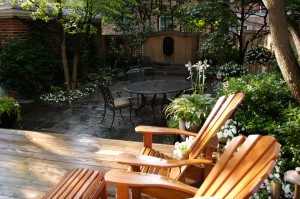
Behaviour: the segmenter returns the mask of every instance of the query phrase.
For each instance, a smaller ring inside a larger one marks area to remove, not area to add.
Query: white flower
[[[175,151],[174,149],[173,153],[176,157],[183,158],[183,157],[186,153],[192,144],[193,144],[195,137],[191,136],[190,136],[186,138],[186,140],[180,143],[181,142],[176,142],[175,145]]]
[[[191,62],[188,62],[188,64],[184,64],[186,65],[184,66],[188,68],[188,71],[191,71],[193,66],[192,66]]]
[[[190,74],[189,80],[190,79],[192,84],[192,88],[194,93],[203,94],[204,92],[205,75],[204,74],[205,70],[209,65],[207,64],[207,60],[203,61],[205,62],[199,61],[196,64],[192,65],[191,62],[188,62],[188,64],[185,64],[185,67],[187,67]],[[195,68],[197,73],[196,75],[196,79],[193,75],[193,71],[192,68]]]

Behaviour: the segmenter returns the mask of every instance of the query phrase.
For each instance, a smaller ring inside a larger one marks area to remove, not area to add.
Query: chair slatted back
[[[263,181],[272,170],[276,163],[275,160],[277,159],[280,149],[280,145],[276,140],[276,139],[270,136],[250,135],[246,140],[244,136],[236,137],[229,143],[221,157],[201,186],[195,196],[217,196],[221,198],[247,198],[249,197],[258,190]]]
[[[211,139],[211,138],[215,136],[218,131],[229,117],[230,117],[238,106],[242,101],[244,97],[244,93],[239,93],[233,94],[227,97],[225,96],[221,96],[216,103],[208,117],[196,137],[194,142],[183,159],[196,159],[205,148]],[[145,166],[140,168],[141,172],[145,173],[149,173],[158,174],[165,176],[170,176],[170,172],[175,179],[181,180],[183,176],[184,178],[185,173],[190,167],[181,168],[181,170],[178,168],[165,168],[145,167]],[[138,154],[162,158],[165,159],[173,159],[173,157],[164,154],[156,150],[146,147],[142,147]]]
[[[244,94],[242,93],[238,93],[236,94],[232,94],[227,97],[227,100],[225,96],[220,97],[215,106],[208,117],[195,139],[195,140],[186,154],[185,153],[184,159],[188,159],[189,158],[193,159],[198,157],[207,145],[211,138],[215,136],[227,119],[229,119],[244,98]]]

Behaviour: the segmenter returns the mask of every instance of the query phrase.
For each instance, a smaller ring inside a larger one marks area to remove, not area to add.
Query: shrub
[[[85,75],[84,78],[87,82],[94,83],[99,85],[103,83],[108,84],[111,82],[114,75],[112,69],[104,66],[100,68],[97,71],[91,72]]]
[[[257,73],[259,68],[260,70],[270,71],[271,70],[271,66],[275,63],[275,59],[271,51],[268,49],[261,46],[251,47],[246,53],[245,58],[245,64],[246,62],[249,66],[250,67],[249,70],[255,73]]]
[[[9,42],[2,46],[1,59],[0,76],[2,83],[2,87],[13,90],[17,90],[21,95],[26,97],[39,92],[53,83],[54,79],[55,69],[55,59],[52,58],[48,47],[40,43],[29,42],[23,43],[16,40]]]
[[[221,33],[223,32],[217,32],[210,34],[206,41],[204,43],[200,51],[200,55],[201,59],[205,59],[209,58],[213,60],[213,64],[217,64],[221,65],[226,63],[232,60],[235,60],[238,54],[238,50],[236,49],[234,44],[234,40],[231,35],[225,34]]]
[[[280,73],[263,73],[256,75],[248,75],[238,78],[230,78],[225,86],[219,86],[217,91],[218,95],[240,92],[245,93],[245,98],[241,106],[237,110],[234,115],[234,120],[239,121],[246,130],[246,135],[253,134],[271,135],[277,138],[277,140],[282,144],[281,151],[282,169],[281,174],[287,170],[293,170],[300,165],[300,142],[299,138],[300,128],[300,106],[294,99],[289,91],[283,78]]]
[[[264,65],[271,64],[275,61],[272,52],[268,49],[261,46],[257,46],[253,47],[248,50],[247,51],[245,57],[245,61],[247,64],[258,65]]]
[[[219,70],[217,74],[217,78],[224,79],[231,77],[239,77],[243,75],[246,75],[247,71],[245,70],[243,66],[236,64],[238,63],[231,62],[229,62],[225,64],[221,66],[220,66]]]

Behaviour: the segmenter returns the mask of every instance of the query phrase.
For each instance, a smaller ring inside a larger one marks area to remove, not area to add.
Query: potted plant
[[[189,130],[189,131],[198,132],[198,131],[204,122],[206,118],[210,112],[214,103],[215,103],[215,99],[210,96],[212,95],[208,94],[204,94],[200,95],[201,94],[192,93],[194,94],[185,94],[180,97],[175,99],[166,107],[165,111],[169,120],[171,120],[175,121],[180,129]],[[180,126],[183,124],[185,126]],[[176,127],[176,124],[175,126],[172,127]]]
[[[190,78],[192,86],[192,94],[184,94],[180,97],[173,100],[165,109],[166,116],[168,119],[168,125],[172,127],[176,127],[178,128],[195,132],[198,132],[212,108],[215,103],[215,99],[209,94],[204,94],[205,74],[204,76],[205,69],[209,66],[206,60],[203,62],[199,61],[197,64],[193,65],[189,62],[186,66],[190,74]],[[193,68],[196,72],[196,75],[193,75]]]
[[[0,127],[3,128],[12,128],[14,125],[16,121],[20,121],[21,117],[21,108],[18,102],[12,97],[1,97],[0,100],[0,110],[1,122]]]

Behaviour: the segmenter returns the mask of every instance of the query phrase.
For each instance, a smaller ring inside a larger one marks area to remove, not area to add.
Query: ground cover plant
[[[100,84],[110,84],[113,79],[114,75],[113,71],[109,68],[103,66],[97,70],[93,72],[86,74],[84,78],[84,82],[82,84],[78,84],[77,88],[75,90],[71,90],[67,92],[64,88],[58,86],[54,86],[52,85],[49,92],[42,94],[40,97],[41,100],[48,103],[72,103],[73,101],[86,96],[93,92],[95,92]]]

